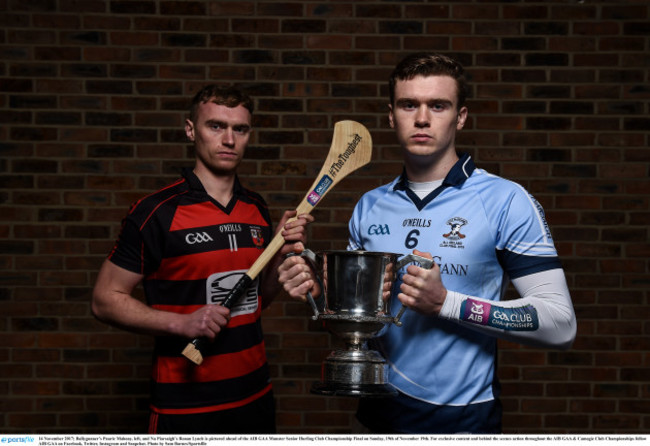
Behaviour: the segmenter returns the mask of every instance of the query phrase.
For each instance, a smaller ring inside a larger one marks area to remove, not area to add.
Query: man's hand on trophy
[[[383,301],[388,301],[391,295],[392,290],[394,282],[396,278],[395,276],[396,272],[394,263],[387,264],[384,274],[383,290],[382,295]]]
[[[307,261],[302,257],[298,255],[293,255],[286,258],[282,263],[278,269],[278,280],[290,297],[305,302],[307,301],[306,294],[311,291],[312,297],[317,298],[321,293],[320,287],[315,279],[315,275]]]

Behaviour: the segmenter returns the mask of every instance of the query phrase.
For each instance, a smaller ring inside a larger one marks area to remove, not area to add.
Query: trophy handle
[[[325,303],[324,292],[325,292],[322,281],[318,275],[318,257],[314,252],[306,248],[301,254],[289,253],[284,257],[288,257],[298,255],[306,259],[314,271],[315,278],[321,289],[321,296],[318,300],[318,305],[310,292],[306,294],[307,301],[311,307],[314,314],[311,319],[316,320],[324,310]]]
[[[413,254],[408,254],[396,263],[396,271],[398,271],[406,264],[415,262],[420,263],[421,267],[425,269],[430,269],[433,265],[433,260],[420,256]],[[401,327],[402,325],[401,318],[407,308],[404,304],[400,310],[393,320],[393,322],[396,326]]]

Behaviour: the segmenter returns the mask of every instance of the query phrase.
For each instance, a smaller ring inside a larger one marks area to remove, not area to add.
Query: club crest
[[[263,233],[261,228],[253,226],[254,227],[250,227],[250,231],[252,239],[253,242],[256,247],[261,249],[262,248],[264,244],[264,240]]]
[[[449,225],[451,230],[447,233],[442,236],[450,240],[459,240],[465,238],[466,236],[460,232],[462,227],[467,224],[467,220],[459,217],[455,217],[447,221],[447,225]]]
[[[441,234],[444,239],[440,246],[441,247],[464,248],[462,240],[466,238],[466,236],[462,231],[461,233],[463,227],[469,223],[466,219],[459,217],[455,217],[450,219],[446,222],[450,229],[448,232]]]

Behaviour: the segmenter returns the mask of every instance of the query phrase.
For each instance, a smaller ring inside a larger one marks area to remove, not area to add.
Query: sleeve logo
[[[489,303],[469,298],[462,303],[460,318],[463,321],[477,325],[488,326],[508,331],[536,331],[539,327],[539,323],[536,309],[532,305],[528,305],[512,308],[500,307]]]

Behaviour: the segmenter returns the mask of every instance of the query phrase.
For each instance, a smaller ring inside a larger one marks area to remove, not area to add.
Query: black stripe
[[[203,407],[234,402],[244,399],[262,390],[269,383],[269,374],[268,365],[266,364],[245,376],[226,380],[201,383],[183,383],[179,384],[159,383],[152,383],[152,393],[154,397],[152,404],[159,409],[172,408],[182,408]]]
[[[220,332],[214,342],[208,343],[207,348],[203,351],[205,357],[220,354],[234,353],[249,349],[263,342],[263,335],[260,321],[259,320],[254,323],[235,327],[227,327]],[[167,357],[180,357],[182,352],[189,340],[178,337],[156,337],[155,352],[156,356]]]
[[[271,232],[270,227],[245,224],[241,223],[205,226],[174,231],[170,231],[166,241],[165,258],[177,257],[199,253],[218,251],[228,251],[249,248],[257,248],[261,249],[270,242]],[[262,237],[257,240],[253,235],[254,230],[261,230]],[[234,236],[237,241],[234,245],[230,236]]]
[[[206,305],[206,300],[205,279],[197,280],[172,281],[168,280],[147,280],[142,283],[148,298],[148,305]]]

